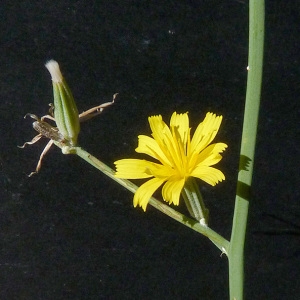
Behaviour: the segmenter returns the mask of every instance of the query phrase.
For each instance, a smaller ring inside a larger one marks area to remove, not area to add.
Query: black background
[[[243,0],[207,1],[31,1],[3,1],[0,6],[1,27],[0,80],[0,120],[1,124],[0,169],[0,299],[228,299],[227,259],[205,238],[148,207],[146,213],[132,207],[132,195],[77,157],[62,155],[58,148],[53,147],[45,158],[40,173],[32,178],[25,176],[33,171],[46,140],[24,149],[16,148],[36,135],[31,126],[32,120],[22,118],[28,112],[41,116],[47,113],[48,103],[52,102],[52,84],[44,63],[52,58],[58,61],[76,100],[79,111],[110,100],[115,92],[119,93],[116,103],[100,116],[82,125],[80,140],[81,146],[112,167],[115,160],[128,157],[141,157],[134,153],[138,134],[150,134],[147,117],[154,114],[161,114],[167,123],[173,111],[188,112],[194,129],[208,111],[224,115],[224,120],[216,140],[229,145],[219,166],[227,176],[225,181],[213,188],[203,183],[201,188],[210,212],[212,228],[229,239],[234,202],[246,80],[248,33],[248,2]],[[300,287],[297,283],[300,275],[299,130],[299,27],[299,5],[294,1],[266,1],[266,27],[264,77],[253,187],[246,247],[245,293],[247,299],[299,299]]]

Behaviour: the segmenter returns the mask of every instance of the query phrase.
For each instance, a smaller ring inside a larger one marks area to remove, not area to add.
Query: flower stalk
[[[229,247],[229,241],[213,230],[207,226],[204,226],[197,221],[184,215],[165,204],[153,197],[149,198],[149,205],[153,206],[154,208],[180,223],[201,234],[209,238],[222,252],[227,254]],[[95,157],[80,147],[70,147],[70,154],[74,154],[78,156],[110,178],[131,192],[135,194],[139,187],[134,184],[130,181],[126,179],[118,178],[115,175],[115,171]],[[54,144],[60,148],[64,147],[58,142],[54,141]]]

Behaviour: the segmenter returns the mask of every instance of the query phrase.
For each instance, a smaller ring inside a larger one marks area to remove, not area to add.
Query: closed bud
[[[71,146],[76,146],[77,142],[78,135],[80,131],[80,125],[78,111],[71,91],[63,77],[57,62],[53,60],[49,60],[45,65],[51,75],[52,79],[54,98],[54,116],[57,128],[58,128],[59,132],[63,137],[69,144]]]

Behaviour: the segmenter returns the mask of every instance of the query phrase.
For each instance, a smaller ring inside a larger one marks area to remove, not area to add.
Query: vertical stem
[[[229,260],[229,274],[230,300],[243,300],[244,268],[244,245],[247,221],[248,209],[253,168],[258,119],[260,99],[262,76],[263,54],[264,30],[264,0],[249,0],[249,46],[248,69],[247,88],[242,138],[241,145],[239,171],[236,196],[232,230],[228,256]]]

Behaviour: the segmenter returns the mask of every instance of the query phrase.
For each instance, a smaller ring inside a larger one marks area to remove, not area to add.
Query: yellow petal
[[[156,164],[145,160],[135,159],[123,159],[121,160],[115,161],[114,163],[116,167],[116,172],[115,176],[119,178],[133,179],[146,178],[153,177],[152,173],[149,170]]]
[[[116,171],[115,176],[119,178],[132,179],[140,179],[154,177],[162,178],[164,177],[166,181],[169,177],[174,175],[175,170],[170,167],[145,160],[133,159],[124,159],[114,162],[116,167]]]
[[[173,135],[172,146],[173,147],[169,146],[170,152],[173,158],[174,163],[180,171],[181,175],[185,173],[187,162],[187,146],[190,141],[190,133],[188,113],[178,114],[174,112],[171,118],[170,123],[170,127]]]
[[[151,198],[154,192],[162,185],[165,180],[165,179],[154,178],[149,180],[148,181],[139,187],[134,196],[133,203],[135,208],[138,205],[142,207],[145,212],[146,210],[146,208],[150,198]]]
[[[169,127],[164,123],[160,115],[158,116],[153,116],[148,118],[150,126],[152,131],[152,135],[161,150],[167,158],[169,166],[170,165],[175,166],[178,159],[178,150],[177,143],[174,143],[174,138],[171,132]],[[164,161],[161,162],[164,163]]]
[[[200,153],[205,147],[211,143],[211,142],[215,137],[218,131],[221,124],[222,118],[222,116],[215,116],[217,115],[211,113],[207,113],[205,118],[203,122],[199,124],[195,132],[191,141],[190,150],[191,153]]]
[[[176,132],[178,132],[178,133],[177,137],[179,135],[181,143],[185,145],[187,144],[187,142],[189,131],[189,122],[188,113],[180,114],[176,114],[178,113],[174,112],[171,117],[170,124],[171,129],[174,136],[174,129],[176,129],[175,133]]]
[[[158,160],[164,164],[172,165],[171,164],[169,160],[158,144],[157,141],[150,137],[144,135],[140,135],[138,136],[139,140],[138,147],[134,150],[137,152],[146,154]]]
[[[178,205],[181,192],[185,182],[185,179],[183,178],[181,179],[175,180],[171,180],[167,181],[163,187],[162,191],[162,195],[165,201],[169,202],[169,204],[171,204]]]
[[[167,181],[170,177],[178,175],[176,169],[172,168],[172,166],[167,166],[158,164],[151,166],[151,174],[155,177],[156,177],[160,178],[165,177]]]
[[[200,164],[200,163],[204,165],[209,166],[213,165],[219,162],[222,158],[222,156],[218,153],[222,153],[227,147],[227,145],[223,143],[215,143],[217,144],[212,144],[207,147],[199,154],[195,164],[196,165]]]
[[[213,186],[214,186],[219,182],[226,179],[223,173],[219,170],[212,167],[206,166],[204,166],[200,164],[200,165],[193,170],[190,175],[191,176],[196,177],[204,181]]]
[[[170,140],[171,136],[171,133],[169,128],[162,119],[161,115],[157,115],[159,116],[152,116],[148,118],[149,123],[152,133],[152,135],[159,145],[164,145],[164,141],[166,138],[167,135]]]

